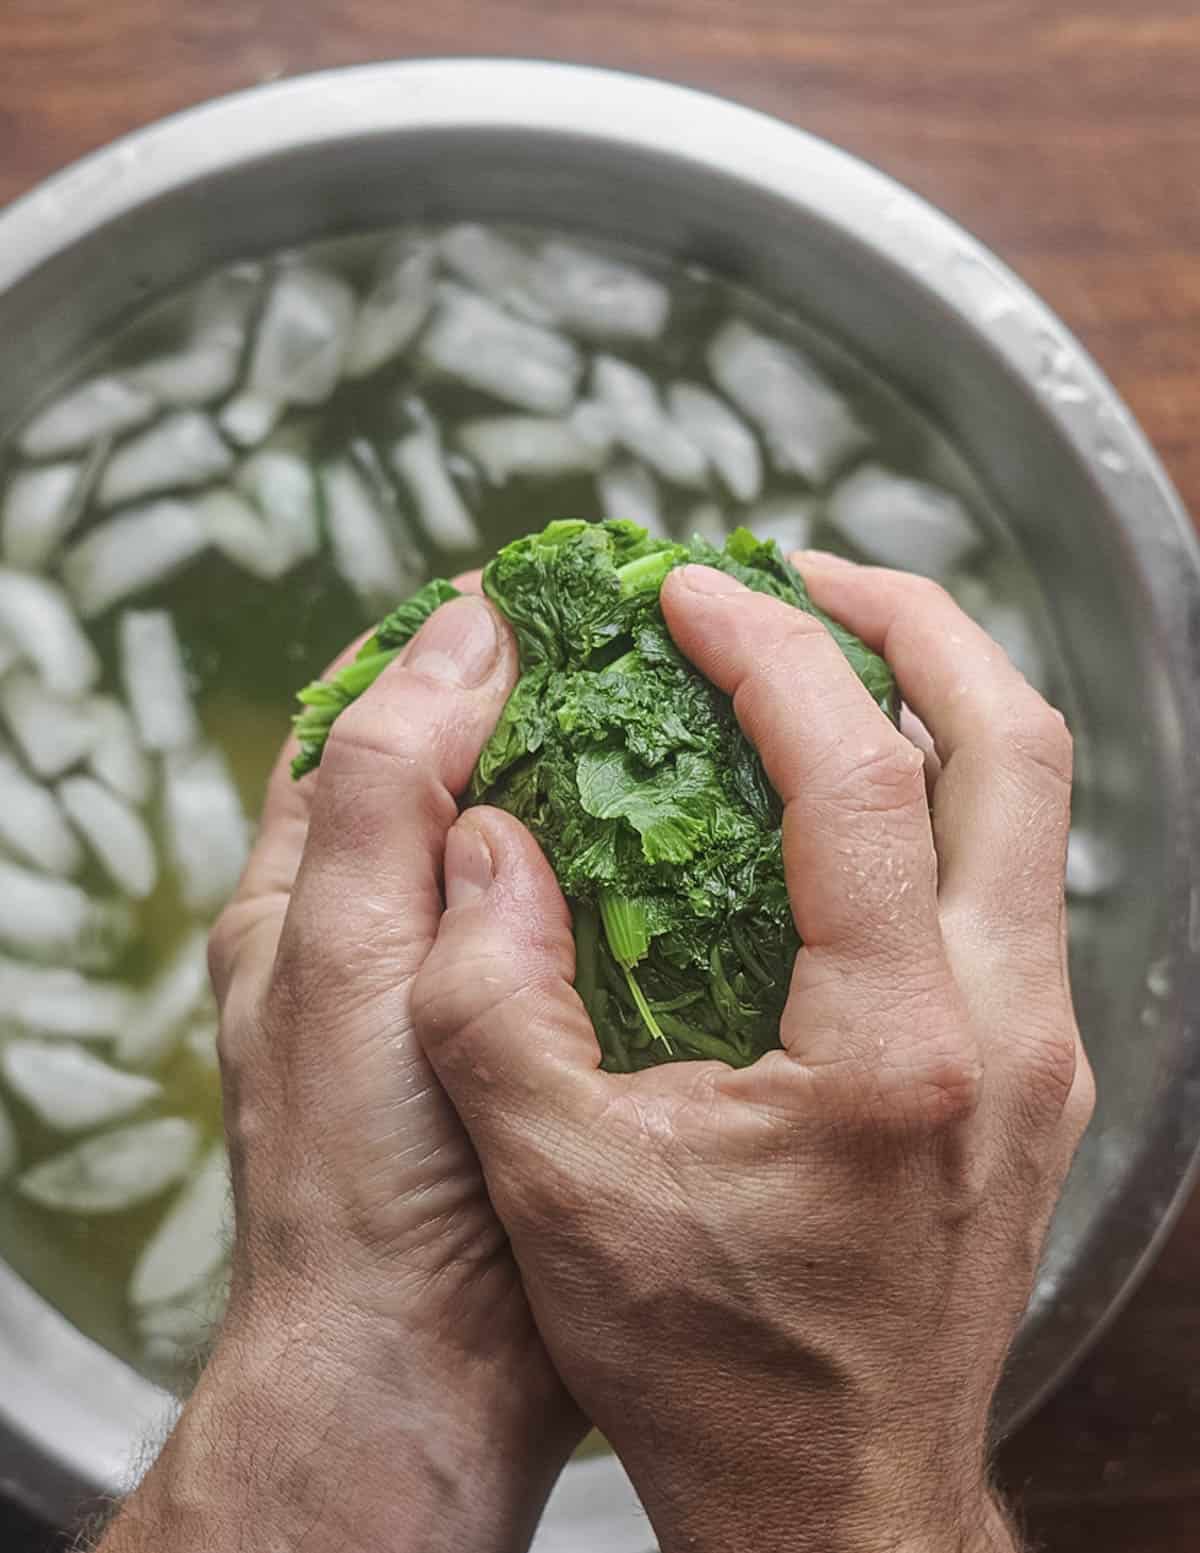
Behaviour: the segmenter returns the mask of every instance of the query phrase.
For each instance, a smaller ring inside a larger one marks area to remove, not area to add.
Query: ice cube
[[[662,515],[658,486],[652,473],[634,461],[621,461],[610,465],[600,473],[597,479],[597,491],[603,515],[607,519],[624,520],[639,524],[655,537],[665,537],[666,531]]]
[[[533,479],[551,479],[595,471],[603,460],[604,449],[581,435],[570,420],[517,416],[504,416],[469,422],[458,427],[458,439],[465,452],[480,465],[492,485],[502,485],[515,475]]]
[[[69,551],[63,561],[63,576],[83,617],[92,618],[128,597],[169,579],[207,546],[207,536],[192,504],[166,498],[126,512],[90,532]]]
[[[159,1067],[173,1054],[189,1023],[200,1009],[210,1007],[212,999],[207,963],[207,934],[196,930],[184,940],[139,999],[118,1039],[115,1053],[118,1061],[127,1066],[139,1068]]]
[[[133,719],[144,748],[158,752],[189,747],[199,739],[200,725],[193,706],[187,672],[173,620],[166,611],[124,611],[117,624],[121,674]]]
[[[219,1022],[215,1012],[211,1014],[198,1014],[187,1027],[182,1038],[182,1045],[192,1060],[208,1073],[215,1074],[219,1071],[219,1053],[218,1048]]]
[[[352,460],[343,457],[325,464],[321,470],[329,537],[336,567],[347,584],[359,595],[367,609],[374,614],[391,607],[405,594],[413,572],[403,557],[396,504],[378,484],[369,481]]]
[[[689,512],[683,523],[682,531],[685,542],[696,536],[716,549],[723,550],[731,526],[726,514],[715,502],[699,503]]]
[[[565,419],[577,436],[604,457],[610,453],[616,440],[617,431],[613,416],[609,408],[593,399],[581,399]]]
[[[583,368],[579,353],[568,339],[545,328],[508,315],[492,303],[457,286],[445,284],[439,288],[439,304],[432,323],[424,337],[420,351],[428,365],[443,374],[530,412],[559,416],[569,410]]]
[[[239,466],[235,476],[236,490],[251,502],[262,516],[273,541],[289,558],[291,565],[317,554],[321,543],[318,489],[313,470],[292,439],[281,432],[277,438],[246,458]]]
[[[771,459],[780,472],[794,473],[813,484],[823,483],[868,441],[868,436],[842,397],[830,386],[802,352],[758,332],[742,320],[731,320],[720,329],[709,346],[708,361],[715,383],[763,432]]]
[[[539,299],[535,288],[534,261],[530,254],[499,234],[479,224],[463,223],[451,228],[441,239],[441,253],[448,267],[463,281],[495,302],[536,322],[553,322],[550,312]]]
[[[249,320],[261,288],[262,270],[256,265],[238,265],[215,276],[199,289],[192,310],[192,327],[188,338],[175,350],[143,362],[125,373],[128,380],[148,390],[162,403],[172,406],[192,406],[210,403],[227,395],[237,382],[246,343]]]
[[[177,1299],[213,1276],[227,1257],[230,1233],[228,1165],[223,1144],[214,1144],[172,1204],[159,1227],[137,1261],[129,1289],[131,1303],[139,1309]]]
[[[436,254],[433,244],[404,237],[388,245],[380,255],[373,283],[356,319],[346,357],[345,372],[348,378],[365,377],[402,353],[413,342],[433,304]]]
[[[1044,692],[1049,682],[1049,675],[1045,652],[1028,612],[1016,604],[998,602],[983,607],[978,616],[980,625],[1005,651],[1014,665],[1035,689]]]
[[[259,513],[244,497],[233,491],[222,488],[208,493],[197,501],[196,513],[207,532],[212,546],[248,573],[265,581],[276,581],[295,565],[296,558],[284,544],[280,543]]]
[[[197,410],[177,410],[121,446],[112,454],[98,484],[97,497],[101,506],[110,507],[170,489],[202,486],[226,474],[233,464],[233,454],[209,417]]]
[[[83,467],[80,462],[57,462],[18,470],[9,479],[3,498],[2,539],[4,559],[11,566],[40,571],[47,564],[80,515],[81,507],[75,499]]]
[[[1120,852],[1114,843],[1086,826],[1075,826],[1070,833],[1066,865],[1066,888],[1068,896],[1074,899],[1092,899],[1109,893],[1120,881],[1123,870]]]
[[[239,447],[248,448],[263,442],[277,426],[284,413],[285,405],[244,392],[230,400],[222,409],[217,418],[218,424],[223,434]]]
[[[120,702],[109,696],[93,696],[85,704],[96,735],[87,759],[88,770],[115,793],[133,803],[141,805],[149,798],[153,783],[153,772],[130,714]]]
[[[68,391],[30,421],[17,441],[22,453],[34,458],[50,458],[78,452],[102,439],[128,432],[148,421],[158,408],[154,397],[144,389],[117,375],[106,375],[91,379]]]
[[[739,521],[759,539],[765,541],[774,540],[786,557],[794,551],[809,548],[816,517],[816,503],[812,498],[801,495],[779,495],[759,502],[742,514]]]
[[[628,363],[611,356],[599,355],[593,361],[592,378],[593,391],[612,416],[617,438],[628,450],[669,482],[686,486],[703,487],[706,482],[707,459],[666,413],[654,383],[646,373]]]
[[[198,341],[169,354],[146,361],[126,374],[132,381],[150,391],[164,404],[175,407],[190,407],[208,404],[226,395],[234,386],[237,380],[242,352],[240,344],[220,341]]]
[[[89,978],[71,969],[42,966],[0,955],[0,1036],[16,1034],[107,1041],[122,1031],[135,1006],[134,995],[125,984]]]
[[[440,435],[432,421],[426,421],[392,448],[390,458],[392,468],[411,494],[427,537],[438,548],[449,551],[462,551],[476,548],[481,542],[477,526],[446,466]]]
[[[236,887],[248,854],[249,830],[240,799],[223,755],[215,748],[202,746],[193,750],[169,750],[164,757],[163,786],[164,816],[168,848],[185,906],[196,913],[214,913],[224,906]]]
[[[212,1342],[225,1310],[229,1286],[229,1268],[223,1262],[210,1276],[179,1298],[147,1306],[136,1312],[137,1331],[143,1342],[143,1351],[150,1362],[174,1365],[195,1360]]]
[[[663,283],[626,263],[557,239],[541,246],[533,279],[535,294],[555,321],[588,337],[656,341],[664,332],[670,311],[670,294]]]
[[[319,405],[329,397],[340,378],[355,319],[356,305],[353,290],[339,277],[305,265],[292,265],[282,268],[270,290],[258,328],[247,376],[247,391],[251,397],[273,405]]]
[[[762,460],[757,440],[745,423],[718,397],[697,384],[685,381],[672,384],[667,395],[668,410],[686,438],[700,450],[732,495],[740,502],[756,501],[761,491],[763,480]]]
[[[0,858],[0,949],[38,961],[89,970],[107,970],[131,942],[135,921],[127,903],[92,898],[76,884],[28,870],[13,862]]]
[[[0,683],[0,712],[27,763],[40,778],[50,779],[58,776],[84,759],[93,748],[97,732],[87,702],[57,694],[31,673],[20,670],[11,672]]]
[[[982,535],[961,503],[950,493],[871,464],[859,468],[836,488],[827,505],[826,520],[845,539],[872,562],[944,580],[982,545]]]
[[[157,882],[158,868],[155,848],[140,813],[91,776],[73,776],[60,783],[57,790],[60,803],[117,888],[134,899],[144,899],[152,893]]]
[[[0,1070],[10,1091],[30,1107],[45,1125],[59,1132],[79,1132],[123,1118],[159,1097],[162,1087],[153,1079],[120,1071],[72,1041],[9,1040],[0,1052]]]
[[[82,849],[54,795],[39,782],[30,777],[10,753],[0,747],[0,842],[18,860],[46,873],[64,877],[77,873],[84,862]],[[0,1021],[4,1012],[0,1006]]]
[[[0,569],[0,630],[30,664],[51,691],[69,697],[81,695],[97,682],[101,671],[99,657],[77,621],[66,594],[59,586],[45,579],[9,569]]]
[[[149,1200],[185,1178],[201,1145],[200,1128],[193,1122],[176,1116],[116,1127],[29,1168],[18,1181],[18,1191],[28,1199],[52,1210],[88,1214],[122,1212]]]

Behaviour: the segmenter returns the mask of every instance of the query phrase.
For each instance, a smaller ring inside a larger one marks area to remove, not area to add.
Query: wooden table
[[[1090,346],[1141,420],[1194,512],[1200,513],[1200,7],[1197,0],[644,0],[447,0],[433,6],[395,4],[395,0],[89,0],[4,0],[0,7],[0,202],[121,132],[189,103],[283,74],[388,56],[508,52],[573,59],[674,77],[772,111],[859,153],[943,207],[1013,264]],[[1143,1290],[1069,1386],[1006,1450],[1001,1465],[1033,1538],[1058,1553],[1194,1553],[1200,1545],[1200,1197],[1196,1198]]]

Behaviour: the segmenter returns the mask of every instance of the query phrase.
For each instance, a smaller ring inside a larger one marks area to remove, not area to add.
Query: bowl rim
[[[927,201],[853,155],[793,125],[722,97],[662,79],[545,59],[451,57],[392,61],[333,69],[262,85],[204,102],[138,129],[73,163],[0,211],[0,295],[98,229],[165,195],[264,158],[364,136],[492,130],[600,141],[671,162],[696,164],[819,219],[952,312],[956,323],[1030,382],[1049,348],[1068,361],[1078,397],[1043,396],[1042,405],[1122,524],[1149,594],[1168,618],[1178,621],[1200,595],[1200,547],[1185,508],[1149,444],[1110,382],[1052,311],[990,251]],[[170,1399],[72,1326],[0,1262],[0,1368],[21,1378],[8,1399],[0,1398],[0,1421],[62,1467],[61,1479],[37,1507],[56,1509],[65,1482],[120,1489],[128,1455],[128,1422],[150,1429]],[[1200,794],[1184,791],[1175,818],[1190,844],[1171,896],[1172,943],[1183,950],[1170,1001],[1181,1032],[1185,1086],[1157,1182],[1137,1177],[1148,1216],[1157,1215],[1155,1231],[1140,1237],[1125,1281],[1013,1417],[1018,1423],[1038,1406],[1100,1336],[1150,1266],[1200,1172],[1200,1025],[1183,1017],[1188,1001],[1200,1005]],[[45,1367],[57,1383],[83,1381],[99,1413],[82,1429],[53,1409],[51,1424],[31,1420],[33,1394],[46,1391]],[[1172,678],[1187,748],[1200,747],[1200,644]],[[644,1553],[648,1537],[643,1522],[634,1538],[612,1553]]]

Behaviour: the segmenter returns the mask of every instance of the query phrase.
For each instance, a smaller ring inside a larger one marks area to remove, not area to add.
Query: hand
[[[413,1037],[410,990],[438,929],[444,844],[461,794],[517,676],[516,650],[506,627],[481,598],[444,605],[377,685],[337,722],[318,775],[294,785],[285,751],[269,787],[260,837],[238,893],[213,934],[211,961],[222,1012],[221,1053],[237,1222],[230,1304],[219,1345],[158,1468],[116,1525],[110,1553],[151,1547],[223,1553],[234,1548],[509,1553],[529,1542],[551,1484],[583,1430],[535,1331],[506,1238],[490,1207],[473,1148]]]
[[[492,1199],[509,1233],[547,1349],[568,1385],[626,1462],[667,1553],[1010,1548],[985,1478],[989,1402],[1029,1291],[1051,1209],[1093,1103],[1092,1081],[1073,1015],[1066,968],[1063,888],[1072,752],[1064,724],[941,589],[921,580],[813,558],[805,568],[816,600],[889,658],[941,761],[929,806],[921,754],[881,716],[819,623],[702,567],[671,576],[662,603],[678,647],[727,694],[785,804],[784,850],[793,914],[802,939],[777,1052],[738,1072],[714,1062],[668,1065],[630,1076],[601,1073],[595,1036],[572,986],[573,948],[568,911],[531,836],[502,812],[472,809],[449,832],[445,916],[413,993],[418,1032],[479,1151]]]

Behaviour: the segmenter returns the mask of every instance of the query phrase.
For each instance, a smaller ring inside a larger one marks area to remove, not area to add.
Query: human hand
[[[1066,970],[1063,881],[1071,786],[1071,743],[1063,723],[943,591],[924,581],[812,557],[804,565],[815,599],[886,656],[936,745],[931,806],[920,753],[882,717],[818,622],[701,567],[668,578],[662,604],[678,647],[727,694],[785,804],[784,851],[793,912],[803,942],[780,1032],[783,1049],[738,1072],[716,1063],[668,1064],[633,1076],[601,1073],[595,1036],[574,990],[571,922],[551,871],[527,832],[500,811],[469,810],[448,834],[445,916],[413,992],[418,1034],[476,1145],[550,1354],[575,1396],[622,1455],[666,1550],[901,1550],[910,1553],[1012,1546],[985,1482],[989,1401],[1030,1289],[1050,1213],[1093,1102],[1092,1078],[1076,1030]]]
[[[444,605],[378,683],[337,722],[318,775],[294,785],[286,749],[270,782],[260,836],[238,893],[214,932],[210,959],[222,1012],[221,1055],[237,1224],[230,1303],[218,1347],[146,1489],[127,1506],[105,1553],[147,1548],[240,1549],[245,1525],[255,1548],[507,1553],[528,1543],[551,1485],[583,1427],[537,1336],[505,1236],[491,1209],[471,1144],[413,1036],[410,992],[442,915],[442,853],[461,793],[518,674],[509,630],[481,598]]]

